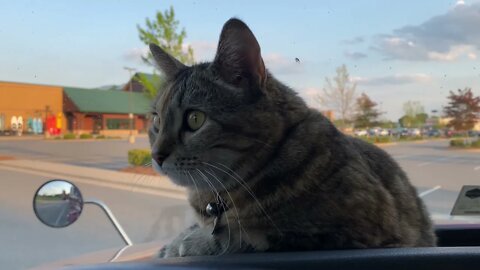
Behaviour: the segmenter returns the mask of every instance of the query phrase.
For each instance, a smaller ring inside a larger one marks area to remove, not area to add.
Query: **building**
[[[46,129],[50,130],[47,125],[53,117],[53,126],[58,132],[65,133],[70,132],[78,134],[86,133],[118,136],[127,135],[131,133],[145,132],[147,128],[147,115],[151,102],[144,93],[115,90],[88,89],[57,86],[52,86],[12,82],[0,82],[0,120],[0,130],[12,130],[11,119],[20,117],[24,119],[23,132],[31,131],[27,119],[41,119]]]
[[[146,132],[147,126],[147,114],[149,111],[150,101],[143,93],[139,93],[111,90],[84,89],[80,88],[64,87],[63,110],[66,120],[66,130],[77,133],[88,133],[117,136],[129,134],[132,129],[134,134],[140,132]]]
[[[28,123],[29,119],[45,119],[47,115],[56,115],[62,112],[63,106],[63,88],[58,86],[39,85],[35,84],[10,82],[0,82],[0,118],[2,119],[0,127],[0,131],[12,129],[11,119],[21,117],[24,119],[23,131],[28,131]]]

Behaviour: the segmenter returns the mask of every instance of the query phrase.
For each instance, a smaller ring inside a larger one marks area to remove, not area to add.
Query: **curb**
[[[175,185],[165,176],[154,176],[126,173],[114,171],[95,168],[91,168],[65,164],[22,159],[15,160],[4,160],[0,161],[0,168],[9,170],[14,170],[43,175],[50,178],[60,178],[97,185],[113,187],[134,192],[140,192],[182,199],[186,198],[186,194],[185,189]]]

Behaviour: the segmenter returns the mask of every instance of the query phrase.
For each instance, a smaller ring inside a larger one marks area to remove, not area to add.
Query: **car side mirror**
[[[74,223],[78,219],[82,212],[84,203],[80,190],[73,184],[64,180],[57,179],[46,182],[38,189],[34,197],[33,204],[34,211],[38,219],[47,226],[58,228],[66,227]]]

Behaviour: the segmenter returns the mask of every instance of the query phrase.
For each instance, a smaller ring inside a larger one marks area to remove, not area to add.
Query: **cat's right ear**
[[[184,65],[172,56],[155,44],[151,43],[149,46],[150,50],[157,65],[161,72],[169,79],[173,78],[179,71],[187,67]]]
[[[224,79],[229,83],[251,89],[261,89],[265,88],[267,74],[261,54],[260,46],[251,30],[244,22],[236,18],[232,18],[225,23],[221,32],[216,55],[212,65],[220,75]]]

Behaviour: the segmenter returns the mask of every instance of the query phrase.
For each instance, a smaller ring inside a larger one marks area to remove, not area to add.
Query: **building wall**
[[[50,113],[57,115],[59,112],[63,112],[63,106],[62,102],[63,98],[63,89],[60,87],[10,82],[0,82],[0,114],[5,114],[6,129],[10,129],[10,120],[12,116],[22,116],[24,120],[24,130],[28,129],[26,125],[28,117],[40,117],[44,122],[46,106],[48,106]],[[65,130],[65,117],[63,117],[62,129]]]

